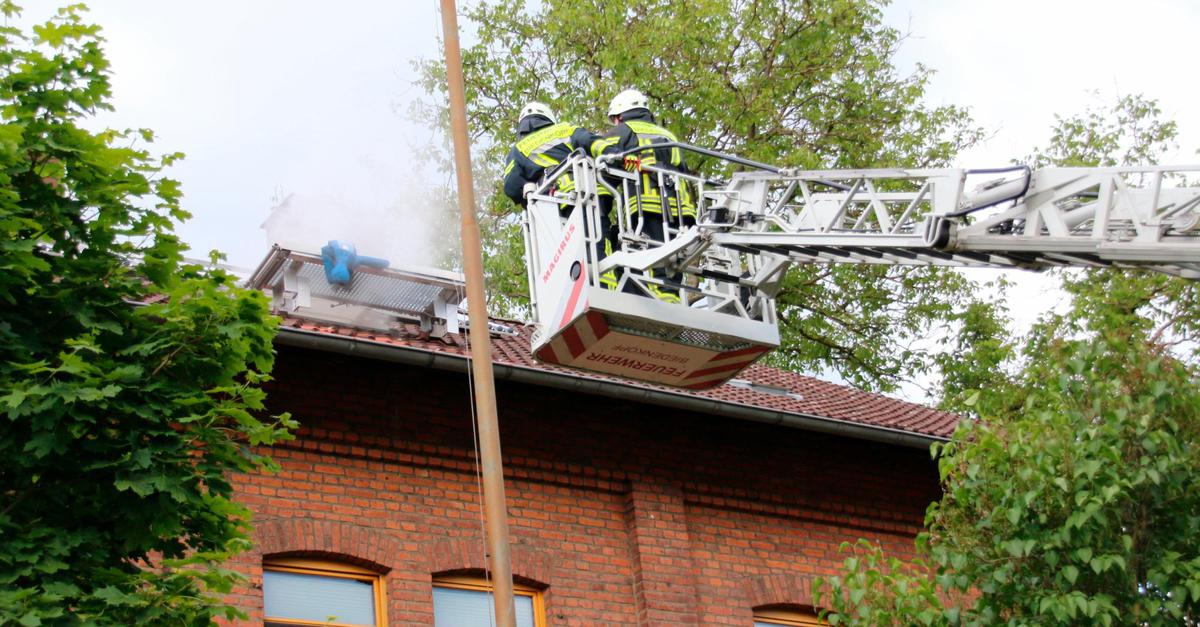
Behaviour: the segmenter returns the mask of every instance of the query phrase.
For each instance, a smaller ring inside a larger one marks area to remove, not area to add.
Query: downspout
[[[892,428],[867,425],[809,414],[790,413],[660,390],[642,388],[615,382],[591,379],[573,375],[495,363],[494,374],[495,379],[598,395],[616,399],[793,428],[912,448],[928,449],[932,443],[948,441],[946,437],[914,433]],[[459,373],[467,372],[467,360],[460,356],[366,340],[332,336],[323,333],[288,327],[282,327],[276,339],[276,344]]]

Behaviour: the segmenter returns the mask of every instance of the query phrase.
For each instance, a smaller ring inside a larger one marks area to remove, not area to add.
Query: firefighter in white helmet
[[[525,188],[529,183],[541,185],[545,175],[577,149],[581,149],[587,154],[598,136],[586,128],[565,123],[559,123],[551,109],[544,103],[531,101],[522,108],[518,117],[517,131],[517,141],[509,151],[504,172],[504,193],[521,207],[526,207]],[[601,235],[595,249],[595,262],[602,259],[612,251],[607,238],[609,227],[607,214],[601,216]],[[575,183],[568,172],[557,179],[552,194],[567,194],[575,189]],[[616,289],[616,276],[611,271],[601,275],[601,283],[610,289]]]
[[[646,95],[637,90],[629,89],[618,93],[609,104],[608,117],[614,126],[590,146],[594,158],[606,154],[618,154],[643,146],[647,149],[633,153],[625,158],[625,169],[640,173],[631,192],[624,200],[632,225],[637,225],[640,218],[642,235],[660,242],[666,241],[665,222],[674,228],[695,225],[696,209],[687,185],[670,177],[665,178],[666,186],[660,185],[660,178],[656,173],[642,169],[648,166],[655,166],[671,172],[688,172],[682,151],[679,147],[653,148],[654,144],[679,141],[673,133],[657,124]],[[679,302],[678,289],[647,284],[653,296],[668,302]],[[651,274],[679,284],[682,277],[677,275],[664,277],[652,270]],[[630,283],[624,288],[631,293],[645,294],[642,289]],[[607,207],[612,207],[612,198],[606,198]],[[626,186],[617,182],[616,188],[621,191]],[[609,218],[615,223],[616,215]]]
[[[597,135],[585,128],[565,123],[558,123],[555,115],[546,104],[532,100],[521,109],[516,130],[518,140],[510,149],[504,171],[504,190],[506,195],[520,206],[525,207],[524,188],[527,183],[540,184],[546,171],[554,168],[577,148],[589,150]],[[567,176],[559,179],[556,191],[566,193],[574,190],[574,182]]]

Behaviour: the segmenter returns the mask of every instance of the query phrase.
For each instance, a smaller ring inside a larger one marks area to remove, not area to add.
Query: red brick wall
[[[499,382],[498,395],[515,574],[520,581],[544,587],[548,625],[749,625],[754,606],[784,603],[811,604],[811,577],[835,570],[840,543],[866,536],[901,554],[909,551],[927,504],[937,496],[936,472],[926,452],[529,386]],[[234,597],[256,619],[261,617],[261,560],[264,555],[285,553],[335,558],[386,572],[389,626],[432,624],[431,575],[482,568],[484,553],[466,376],[284,347],[280,353],[270,400],[274,411],[289,411],[303,424],[297,438],[273,451],[282,472],[239,480],[240,499],[256,513],[256,549],[237,561],[253,583]]]

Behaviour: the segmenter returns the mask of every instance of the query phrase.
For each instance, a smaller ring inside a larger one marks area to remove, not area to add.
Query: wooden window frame
[[[489,593],[493,592],[494,586],[484,578],[472,576],[440,576],[432,578],[432,587],[460,589]],[[546,627],[544,600],[542,590],[530,586],[514,583],[513,588],[514,595],[532,597],[534,627]]]
[[[296,558],[270,558],[263,561],[264,578],[267,571],[292,573],[359,580],[372,583],[375,620],[375,627],[387,627],[386,602],[386,588],[384,576],[378,572],[346,563],[327,560]],[[325,627],[360,627],[362,625],[323,621],[316,622],[307,620],[270,617],[264,614],[264,623],[268,622],[289,625]]]
[[[755,609],[753,616],[753,621],[792,627],[801,627],[828,626],[826,622],[820,620],[815,612],[795,609]]]

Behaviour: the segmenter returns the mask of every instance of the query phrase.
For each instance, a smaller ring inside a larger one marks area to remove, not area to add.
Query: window
[[[487,627],[494,624],[494,603],[491,592],[491,583],[479,577],[438,577],[433,580],[434,627]],[[543,627],[545,623],[543,602],[541,592],[531,587],[514,584],[514,598],[516,614],[516,626],[521,627]]]
[[[376,627],[386,625],[384,606],[384,584],[381,575],[359,567],[339,563],[301,559],[273,559],[264,563],[263,586],[265,625],[269,627],[283,627],[297,625]]]
[[[754,613],[754,627],[774,627],[778,626],[799,627],[816,627],[828,625],[818,620],[816,613],[810,611],[787,609],[757,609]]]

